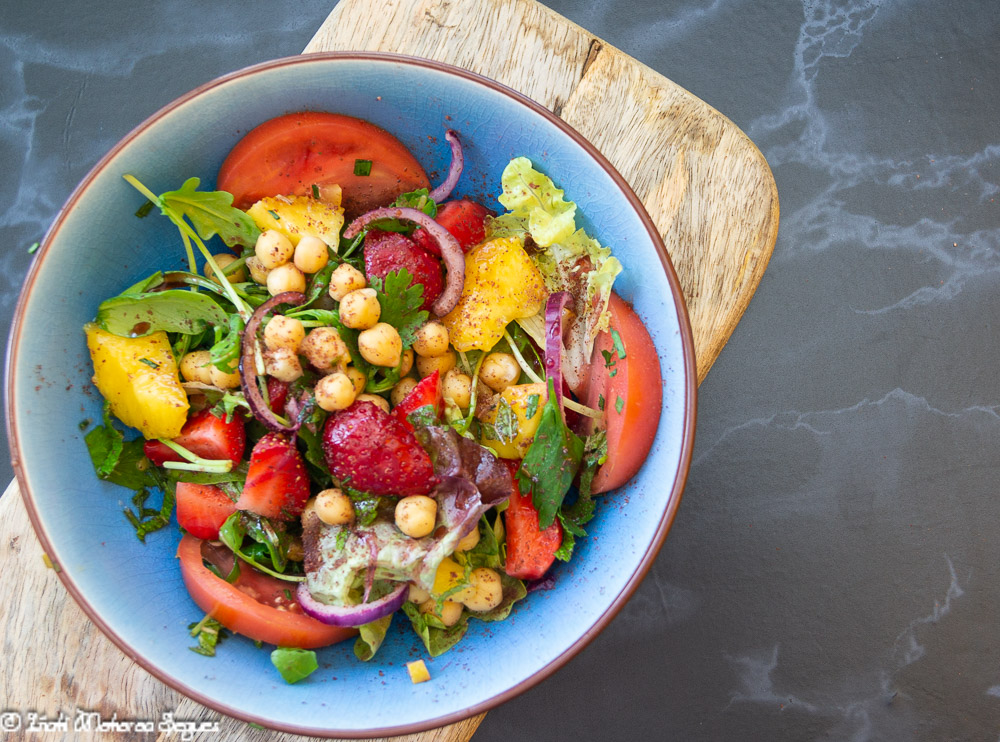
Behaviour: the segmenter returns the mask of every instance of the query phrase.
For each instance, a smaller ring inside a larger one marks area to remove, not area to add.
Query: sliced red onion
[[[402,606],[406,599],[409,589],[409,583],[402,582],[389,594],[371,603],[362,603],[351,606],[334,606],[325,604],[313,598],[304,581],[297,588],[296,597],[304,613],[328,625],[355,627],[371,622],[395,612]]]
[[[302,421],[294,421],[292,425],[287,425],[281,422],[265,401],[258,385],[255,355],[258,331],[263,320],[274,308],[281,304],[300,305],[305,302],[306,296],[299,292],[284,292],[273,297],[259,306],[254,312],[246,326],[242,339],[240,366],[241,385],[244,396],[255,418],[272,432],[295,433]]]
[[[438,244],[446,270],[446,281],[444,289],[431,308],[436,315],[444,316],[454,308],[460,297],[464,286],[465,274],[465,257],[460,245],[453,235],[432,218],[420,210],[408,207],[385,207],[370,211],[356,218],[346,229],[343,236],[347,240],[353,239],[368,224],[383,219],[399,219],[412,222],[425,229]]]
[[[564,307],[572,301],[572,296],[567,290],[551,294],[547,301],[545,312],[545,335],[546,339],[545,356],[545,368],[547,378],[552,378],[557,405],[561,412],[563,400],[563,383],[561,371],[561,360],[563,344],[562,337],[563,325],[562,320]]]
[[[456,131],[448,129],[444,135],[451,146],[452,154],[452,160],[448,172],[444,181],[429,193],[429,197],[437,203],[441,203],[449,196],[456,186],[464,167],[464,153]]]

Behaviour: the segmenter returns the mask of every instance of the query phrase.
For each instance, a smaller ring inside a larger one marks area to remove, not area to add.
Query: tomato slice
[[[593,408],[604,407],[608,447],[608,461],[597,471],[592,484],[593,493],[604,492],[623,485],[636,474],[647,456],[654,440],[662,406],[662,380],[658,355],[648,332],[640,319],[626,302],[612,292],[609,304],[611,329],[618,332],[626,357],[621,358],[610,331],[601,333],[596,340],[589,374],[583,395],[585,404]],[[610,361],[605,361],[606,352]]]
[[[337,184],[342,187],[345,212],[349,219],[374,208],[387,205],[400,193],[430,186],[426,173],[402,143],[389,133],[366,121],[338,114],[306,111],[275,117],[254,128],[239,141],[223,162],[218,178],[218,188],[233,193],[235,206],[245,209],[264,196],[287,195],[311,195],[313,185]],[[368,175],[355,175],[358,160],[372,163]]]
[[[228,517],[236,511],[236,504],[218,487],[213,485],[179,482],[176,486],[177,523],[187,532],[200,539],[218,539],[220,529]]]
[[[195,603],[204,611],[232,631],[256,640],[283,647],[314,648],[336,643],[356,634],[356,630],[328,625],[301,613],[298,603],[285,597],[286,590],[294,595],[296,585],[258,573],[243,565],[240,577],[235,584],[231,584],[213,574],[202,562],[202,541],[187,533],[182,538],[177,552],[185,585]]]

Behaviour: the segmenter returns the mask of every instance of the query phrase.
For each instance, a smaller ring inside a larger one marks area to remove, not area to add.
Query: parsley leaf
[[[427,320],[429,315],[427,311],[421,309],[424,301],[422,284],[411,285],[413,277],[407,270],[402,269],[388,273],[384,280],[377,277],[370,277],[370,284],[375,289],[381,309],[380,321],[392,325],[399,332],[404,350],[412,346],[416,332]]]
[[[518,472],[518,477],[525,490],[532,489],[534,506],[539,511],[539,527],[542,531],[553,523],[580,466],[584,450],[584,442],[566,427],[556,400],[553,382],[549,377],[548,398],[543,408],[540,422],[533,441],[528,449]]]

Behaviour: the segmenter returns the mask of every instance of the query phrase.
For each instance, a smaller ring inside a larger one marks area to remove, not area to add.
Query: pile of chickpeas
[[[425,323],[416,333],[412,349],[403,350],[400,335],[392,325],[380,321],[381,309],[375,290],[369,287],[364,273],[344,262],[332,272],[328,292],[339,305],[340,320],[349,328],[359,330],[358,351],[371,365],[389,368],[400,367],[401,380],[389,392],[392,406],[398,405],[419,382],[409,375],[414,366],[421,379],[437,371],[441,375],[443,396],[464,412],[471,406],[473,379],[457,367],[457,352],[451,347],[448,328],[436,318]],[[323,375],[314,388],[316,403],[327,412],[343,410],[359,400],[368,400],[389,413],[390,402],[378,395],[364,393],[367,377],[352,365],[348,347],[334,327],[305,328],[299,319],[273,314],[263,329],[265,373],[285,382],[293,382],[303,374],[300,356]],[[271,296],[290,291],[305,293],[308,275],[322,270],[329,261],[328,245],[314,236],[303,236],[296,246],[283,234],[269,229],[259,236],[254,254],[245,261],[252,280],[266,286]],[[471,611],[485,611],[496,607],[502,600],[501,578],[494,570],[482,568],[473,570],[469,587],[444,602],[438,614],[435,599],[424,589],[411,585],[410,600],[419,603],[422,612],[434,612],[447,627],[455,624],[461,616],[463,605]],[[436,529],[437,501],[423,494],[400,498],[395,510],[395,524],[402,533],[416,539],[428,536]],[[224,374],[211,364],[208,350],[188,352],[181,361],[180,372],[186,381],[196,381],[226,389],[240,386],[240,373]],[[306,514],[313,512],[328,525],[350,525],[356,520],[352,501],[341,489],[332,487],[319,493],[307,506]],[[521,370],[514,355],[494,351],[483,359],[478,380],[497,394],[518,381]],[[479,540],[478,527],[458,543],[457,552],[473,548]],[[213,256],[222,270],[236,259],[229,254]],[[238,271],[230,276],[235,281],[246,280]]]

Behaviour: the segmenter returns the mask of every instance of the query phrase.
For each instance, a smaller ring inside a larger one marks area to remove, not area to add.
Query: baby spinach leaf
[[[300,681],[312,674],[319,667],[315,651],[303,649],[280,647],[271,652],[271,661],[286,682],[290,684]]]
[[[134,295],[122,295],[106,300],[99,306],[96,321],[103,329],[120,336],[143,336],[159,330],[188,334],[201,332],[209,325],[227,325],[229,316],[216,301],[209,297],[195,292],[180,290],[165,291]]]

